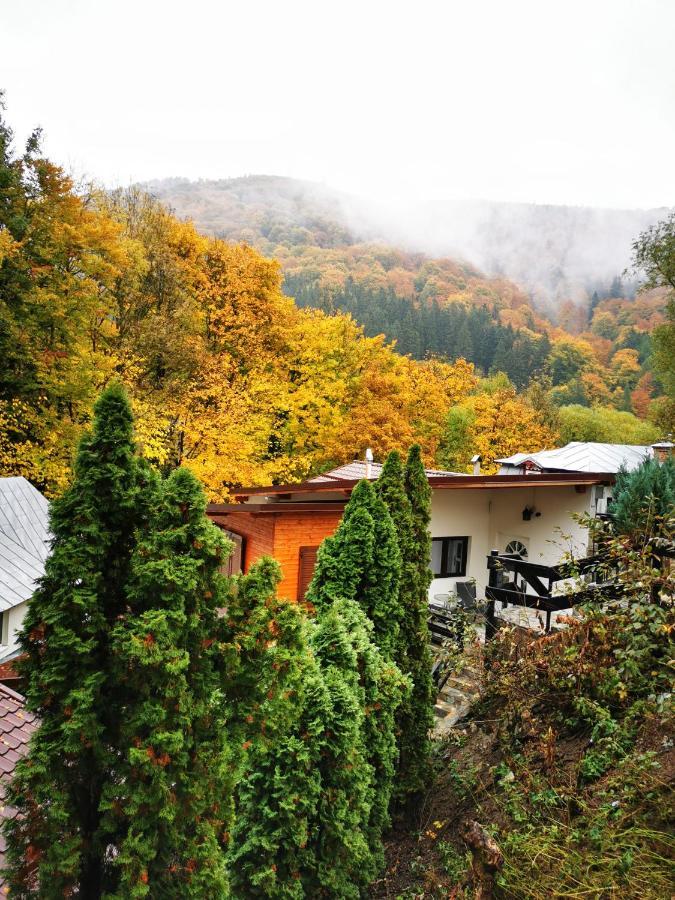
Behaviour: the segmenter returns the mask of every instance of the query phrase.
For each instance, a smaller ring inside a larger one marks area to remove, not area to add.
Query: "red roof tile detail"
[[[6,787],[11,779],[17,762],[27,754],[31,736],[37,727],[36,715],[25,710],[24,697],[0,682],[0,819],[14,818],[17,814],[16,809],[4,804],[4,795]],[[0,891],[2,891],[4,882],[2,875],[6,846],[5,837],[0,834]]]

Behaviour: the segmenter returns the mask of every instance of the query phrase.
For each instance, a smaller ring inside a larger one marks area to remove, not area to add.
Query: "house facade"
[[[430,596],[454,592],[467,582],[475,586],[478,597],[483,596],[488,577],[486,558],[492,549],[526,555],[531,561],[554,565],[569,551],[578,557],[587,554],[588,533],[574,517],[602,511],[614,480],[613,472],[545,472],[486,475],[469,475],[433,470],[426,470],[432,490],[432,570],[435,576],[430,588]],[[303,598],[313,572],[317,549],[323,539],[335,531],[351,492],[361,478],[377,479],[381,466],[360,460],[299,484],[238,489],[233,504],[210,504],[207,512],[214,522],[227,531],[237,549],[232,561],[233,571],[246,570],[263,555],[273,555],[282,565],[281,594],[297,601]]]

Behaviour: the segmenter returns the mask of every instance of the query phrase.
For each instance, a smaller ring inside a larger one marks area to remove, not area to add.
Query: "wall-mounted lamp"
[[[523,521],[530,521],[534,517],[540,517],[542,513],[538,511],[532,506],[526,506],[522,511],[522,517]]]

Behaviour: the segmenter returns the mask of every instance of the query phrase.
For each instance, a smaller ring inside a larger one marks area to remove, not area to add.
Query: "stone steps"
[[[478,670],[467,661],[460,673],[451,675],[447,680],[437,697],[434,709],[436,719],[433,731],[434,737],[441,737],[456,725],[468,712],[471,706],[478,698],[480,694]]]

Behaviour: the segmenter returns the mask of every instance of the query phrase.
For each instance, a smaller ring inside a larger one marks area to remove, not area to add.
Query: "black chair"
[[[455,585],[460,607],[466,611],[468,611],[476,609],[476,586],[474,582],[470,581],[457,581]]]

